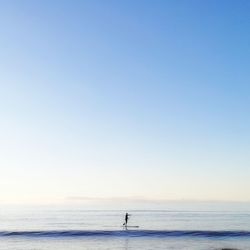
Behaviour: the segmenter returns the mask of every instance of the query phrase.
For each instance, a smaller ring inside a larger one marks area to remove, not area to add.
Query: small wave
[[[213,238],[217,238],[224,237],[222,238],[243,237],[250,237],[250,231],[209,231],[187,230],[173,230],[175,231],[167,230],[103,230],[89,230],[91,231],[83,230],[68,230],[64,231],[0,231],[0,237],[198,237]]]

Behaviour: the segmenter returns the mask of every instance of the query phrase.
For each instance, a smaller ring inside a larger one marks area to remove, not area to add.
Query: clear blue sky
[[[1,152],[0,163],[1,170],[0,187],[4,191],[0,196],[0,202],[31,202],[68,199],[67,197],[140,197],[151,199],[250,200],[250,69],[250,2],[245,0],[169,1],[34,1],[10,1],[0,1],[0,148]]]

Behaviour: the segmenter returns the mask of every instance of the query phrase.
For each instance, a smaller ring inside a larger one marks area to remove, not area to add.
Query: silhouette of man
[[[128,220],[130,215],[127,213],[125,215],[125,221],[124,225],[127,226]]]

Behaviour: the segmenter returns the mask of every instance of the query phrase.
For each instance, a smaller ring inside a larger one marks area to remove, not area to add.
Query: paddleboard
[[[123,225],[122,227],[129,228],[139,228],[139,226],[127,226]]]

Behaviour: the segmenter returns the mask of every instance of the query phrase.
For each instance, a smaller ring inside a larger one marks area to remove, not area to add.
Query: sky
[[[138,201],[145,200],[155,202],[172,200],[203,201],[250,201],[250,67],[250,2],[246,0],[204,0],[166,0],[146,1],[135,0],[121,1],[109,0],[61,1],[2,0],[0,4],[0,182],[0,204],[11,203],[56,203],[99,200]]]

